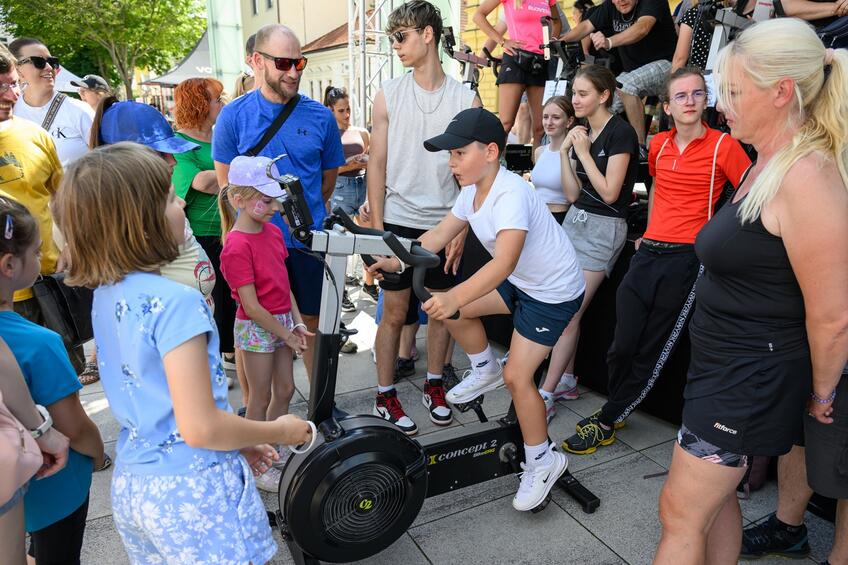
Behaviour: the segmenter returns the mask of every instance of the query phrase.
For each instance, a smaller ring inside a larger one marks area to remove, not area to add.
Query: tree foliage
[[[0,0],[0,10],[4,24],[15,37],[31,36],[39,38],[51,49],[51,53],[64,59],[70,67],[72,61],[86,62],[106,78],[117,78],[123,83],[127,98],[132,99],[134,69],[138,67],[147,67],[162,73],[188,53],[198,40],[206,26],[204,0],[56,0],[46,3],[42,0]]]

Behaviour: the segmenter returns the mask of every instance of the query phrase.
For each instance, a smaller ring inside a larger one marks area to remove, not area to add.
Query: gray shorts
[[[577,257],[582,269],[588,271],[605,272],[606,276],[610,274],[626,241],[627,229],[626,219],[600,215],[587,212],[572,205],[566,215],[563,226],[575,249]]]
[[[629,72],[623,72],[615,78],[621,85],[620,91],[640,98],[648,96],[660,96],[667,77],[671,69],[671,62],[666,60],[658,60],[639,67]],[[620,98],[616,92],[611,110],[615,113],[621,112],[623,108]]]

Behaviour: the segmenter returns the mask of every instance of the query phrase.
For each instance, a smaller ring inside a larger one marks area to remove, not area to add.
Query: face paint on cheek
[[[255,202],[253,212],[258,215],[264,215],[268,210],[268,205],[264,202],[260,200]]]

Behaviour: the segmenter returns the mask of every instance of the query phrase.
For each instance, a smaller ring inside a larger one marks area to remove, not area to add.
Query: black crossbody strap
[[[301,98],[298,93],[290,101],[270,125],[256,146],[247,151],[245,155],[250,157],[258,155],[261,151],[279,130],[291,114]]]
[[[59,92],[54,98],[43,121],[41,127],[49,132],[49,130],[57,115],[60,107],[67,97],[64,93]]]

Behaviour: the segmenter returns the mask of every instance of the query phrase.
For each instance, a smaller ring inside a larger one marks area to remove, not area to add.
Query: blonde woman
[[[699,233],[694,248],[706,271],[697,286],[695,311],[690,326],[692,349],[682,424],[667,480],[660,498],[660,517],[663,529],[655,564],[737,563],[743,526],[735,489],[744,475],[749,455],[782,455],[802,439],[805,412],[822,425],[836,425],[831,417],[836,386],[848,356],[848,157],[848,102],[844,95],[848,73],[848,52],[826,50],[810,27],[796,19],[776,19],[754,25],[720,52],[718,66],[719,110],[724,112],[733,137],[754,146],[759,157],[731,199]]]

